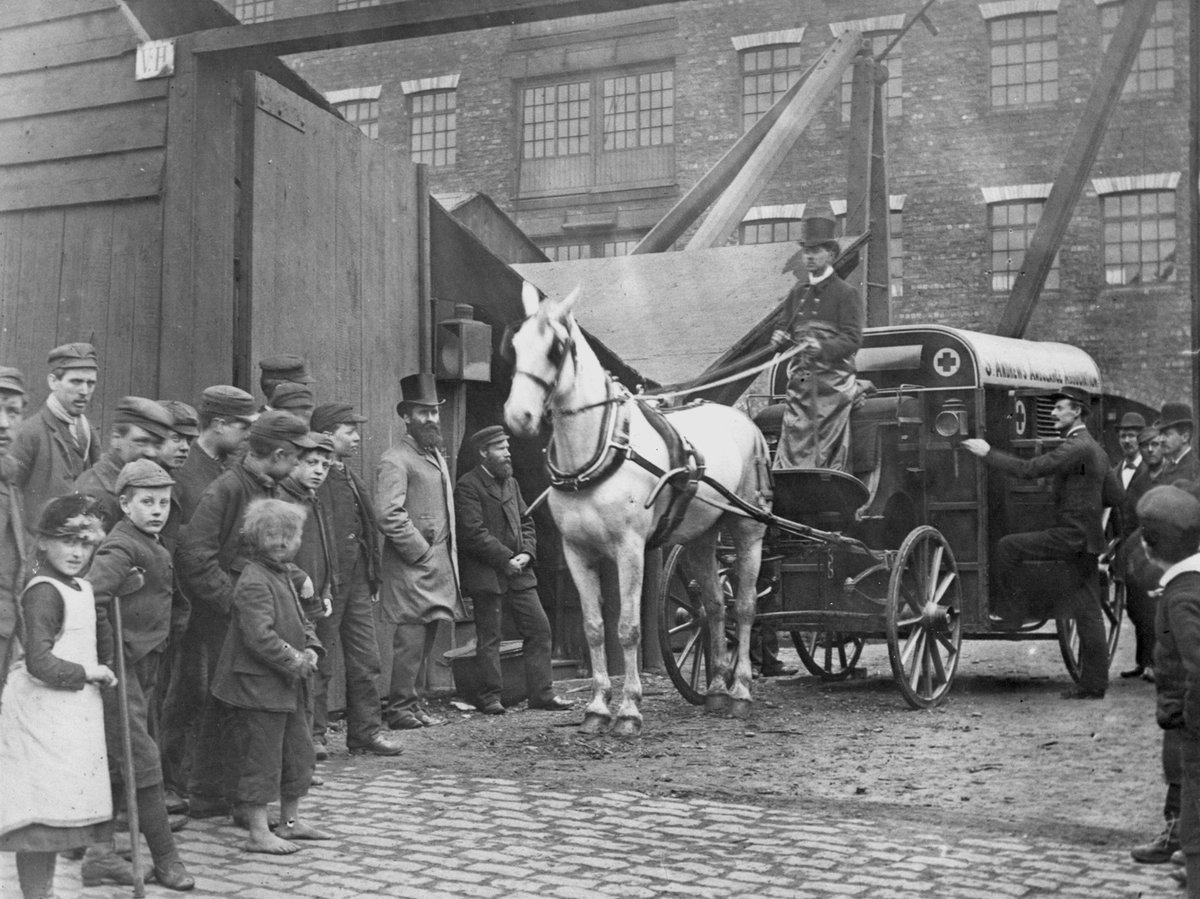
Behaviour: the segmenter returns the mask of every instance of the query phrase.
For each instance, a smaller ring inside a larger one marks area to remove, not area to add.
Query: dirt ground
[[[815,819],[830,815],[918,815],[930,821],[989,823],[1018,834],[1049,834],[1119,847],[1143,840],[1161,827],[1160,733],[1153,718],[1154,687],[1140,679],[1122,680],[1115,673],[1132,666],[1132,634],[1127,623],[1114,664],[1112,686],[1104,701],[1065,701],[1058,694],[1071,684],[1054,641],[991,642],[964,641],[960,670],[947,704],[935,710],[910,711],[892,682],[884,644],[868,645],[860,663],[866,677],[828,684],[809,676],[755,681],[755,709],[748,721],[711,716],[684,701],[666,676],[645,677],[644,734],[638,739],[586,738],[577,732],[590,681],[560,681],[561,692],[578,703],[576,712],[552,713],[517,710],[495,718],[461,710],[447,700],[435,700],[434,709],[448,719],[448,726],[404,733],[404,764],[416,770],[449,768],[472,775],[518,778],[553,788],[591,784],[598,790],[634,790],[657,796],[700,796],[736,802],[809,808]],[[789,645],[782,658],[799,665]],[[371,758],[361,765],[388,764]]]

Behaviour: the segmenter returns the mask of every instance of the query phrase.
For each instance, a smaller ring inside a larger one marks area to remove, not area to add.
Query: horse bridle
[[[565,337],[560,335],[557,329],[552,326],[553,342],[547,354],[547,359],[555,368],[553,377],[548,380],[537,374],[516,366],[515,352],[512,345],[512,337],[533,315],[507,328],[501,344],[501,354],[512,361],[514,365],[514,377],[520,375],[530,380],[539,387],[543,394],[543,412],[562,417],[572,416],[591,409],[609,405],[620,401],[620,398],[608,397],[604,400],[571,409],[551,410],[551,398],[565,370],[569,358],[577,371],[578,360],[576,343],[569,329]]]

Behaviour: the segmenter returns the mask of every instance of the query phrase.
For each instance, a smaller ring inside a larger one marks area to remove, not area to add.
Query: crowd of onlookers
[[[236,386],[214,385],[203,390],[196,404],[129,396],[115,403],[110,434],[98,434],[86,415],[102,371],[95,349],[85,342],[56,347],[47,358],[49,397],[36,412],[25,408],[31,387],[18,369],[0,366],[0,833],[0,851],[14,851],[24,897],[49,897],[59,854],[81,857],[83,885],[136,882],[134,867],[116,848],[114,830],[141,831],[153,861],[146,876],[171,889],[191,890],[196,882],[182,863],[173,834],[190,818],[225,816],[248,831],[243,849],[275,854],[296,852],[301,842],[330,836],[300,815],[300,802],[316,779],[314,762],[328,756],[330,647],[340,643],[345,677],[346,748],[352,753],[398,756],[402,746],[388,731],[437,726],[421,688],[440,622],[465,618],[464,596],[473,599],[480,687],[472,699],[484,714],[503,714],[499,652],[502,608],[522,634],[529,709],[571,709],[552,692],[550,626],[535,589],[536,538],[512,470],[507,434],[495,425],[472,437],[479,463],[454,485],[443,453],[436,385],[430,374],[403,378],[398,409],[407,433],[380,460],[373,492],[352,467],[365,419],[348,402],[317,402],[303,358],[277,355],[260,361],[264,406]]]

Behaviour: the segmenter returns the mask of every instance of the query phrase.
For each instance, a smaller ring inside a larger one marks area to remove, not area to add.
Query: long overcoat
[[[390,622],[405,624],[428,623],[439,620],[452,620],[461,616],[457,554],[454,531],[453,487],[446,462],[440,452],[424,453],[410,435],[406,435],[384,454],[377,469],[375,496],[376,521],[384,537],[379,597],[383,612]]]

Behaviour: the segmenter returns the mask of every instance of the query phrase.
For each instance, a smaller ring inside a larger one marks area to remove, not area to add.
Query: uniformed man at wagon
[[[861,295],[834,272],[832,265],[839,252],[834,219],[816,217],[802,220],[801,247],[808,278],[790,291],[771,341],[778,348],[798,346],[801,351],[789,362],[786,407],[774,464],[775,468],[830,468],[849,471],[850,413],[856,385],[855,355],[860,346],[865,319],[865,303]]]
[[[1075,619],[1080,645],[1080,676],[1078,686],[1062,695],[1068,699],[1103,699],[1107,688],[1109,656],[1100,599],[1098,557],[1106,548],[1102,522],[1104,482],[1110,466],[1107,454],[1087,430],[1084,420],[1090,409],[1090,395],[1083,389],[1066,385],[1051,397],[1056,401],[1051,413],[1063,442],[1049,452],[1025,460],[996,450],[983,438],[968,438],[960,445],[992,467],[1024,479],[1052,477],[1055,506],[1055,523],[1046,530],[1005,535],[999,542],[994,560],[994,570],[1000,589],[997,596],[1008,602],[993,609],[993,626],[1000,630],[1020,628],[1030,612],[1018,572],[1021,562],[1060,560],[1076,566],[1082,580],[1075,593],[1062,599],[1064,613]]]

